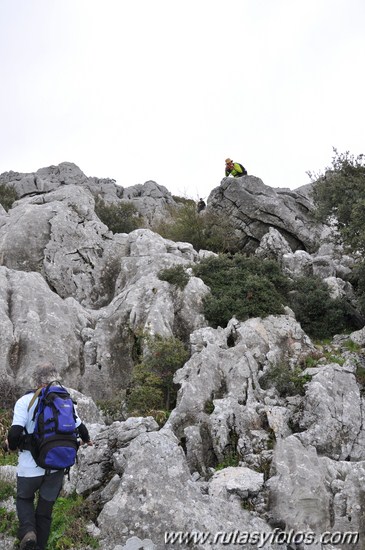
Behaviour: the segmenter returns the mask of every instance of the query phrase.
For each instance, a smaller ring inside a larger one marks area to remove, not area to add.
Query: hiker
[[[239,163],[237,163],[232,160],[228,158],[228,159],[225,160],[225,174],[227,178],[230,174],[231,175],[236,178],[239,177],[243,177],[241,176],[247,175],[247,170]]]
[[[15,403],[13,419],[5,445],[12,451],[19,450],[17,473],[17,487],[16,506],[19,523],[19,530],[20,550],[45,550],[49,536],[52,518],[52,509],[62,487],[65,470],[61,469],[47,471],[36,464],[27,441],[27,435],[34,432],[35,423],[33,416],[39,400],[38,393],[53,380],[57,379],[57,373],[54,367],[48,363],[39,366],[33,375],[33,382],[37,390],[32,390],[24,395]],[[79,436],[85,444],[92,445],[88,430],[75,412],[75,424]],[[38,497],[36,510],[34,504],[35,495],[38,491]]]
[[[200,198],[197,204],[197,212],[199,213],[205,209],[206,208],[206,204],[202,198]]]

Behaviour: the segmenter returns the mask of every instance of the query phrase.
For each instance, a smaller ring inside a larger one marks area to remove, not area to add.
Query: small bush
[[[164,338],[159,335],[153,337],[145,336],[147,351],[141,363],[138,364],[133,368],[131,385],[127,399],[128,410],[133,413],[138,412],[144,415],[148,415],[154,410],[171,410],[176,401],[176,387],[173,382],[173,377],[176,371],[184,365],[190,355],[181,341],[174,337]]]
[[[98,197],[95,201],[95,212],[101,221],[114,233],[129,233],[134,230],[140,228],[142,225],[141,217],[136,208],[131,202],[121,202],[117,204],[108,204]]]
[[[318,340],[329,337],[347,330],[350,328],[356,329],[356,326],[352,324],[352,318],[348,305],[344,299],[332,299],[330,293],[329,289],[325,282],[318,277],[313,276],[311,277],[301,277],[294,280],[292,284],[292,289],[289,295],[289,305],[293,310],[297,320],[308,335]]]
[[[348,278],[353,287],[357,299],[359,310],[362,315],[365,315],[365,262],[361,262],[356,265],[352,271],[351,276]]]
[[[359,344],[350,339],[345,342],[344,343],[344,347],[348,350],[355,353],[359,352],[362,348],[361,347]]]
[[[163,407],[163,392],[161,388],[162,384],[161,378],[151,371],[147,365],[142,363],[135,366],[133,370],[131,388],[127,397],[128,409],[131,412],[144,415],[148,415],[151,410],[159,409]]]
[[[248,258],[237,254],[233,256],[222,255],[217,258],[208,258],[193,268],[194,274],[199,277],[210,287],[211,293],[204,300],[204,313],[207,319],[213,327],[220,326],[224,327],[233,316],[242,321],[252,317],[264,317],[270,314],[278,314],[283,313],[283,304],[286,300],[286,295],[289,282],[287,278],[281,274],[278,264],[273,261],[263,261],[256,258]]]
[[[307,375],[302,375],[302,370],[299,368],[292,369],[286,364],[278,364],[270,367],[267,372],[262,375],[259,381],[262,389],[276,388],[280,396],[283,397],[298,395],[305,395],[305,385],[311,378]]]
[[[175,241],[179,241],[188,242],[192,244],[195,250],[206,249],[215,252],[237,252],[239,248],[239,241],[234,228],[229,218],[218,213],[207,210],[202,214],[198,214],[196,202],[186,201],[181,208],[170,209],[171,220],[160,222],[153,229],[163,237]]]
[[[13,204],[17,199],[18,197],[16,191],[10,187],[9,187],[4,184],[0,184],[0,203],[6,211],[9,211]]]
[[[358,384],[363,387],[365,386],[365,368],[360,366],[358,366],[356,370],[355,377]]]
[[[115,421],[125,421],[125,416],[126,398],[125,391],[119,392],[111,398],[100,401],[97,402],[97,405],[103,414],[107,424],[111,424]]]
[[[162,270],[158,273],[158,278],[163,281],[166,281],[171,284],[176,286],[182,290],[183,290],[189,281],[189,276],[186,271],[182,265],[178,265],[173,267]]]

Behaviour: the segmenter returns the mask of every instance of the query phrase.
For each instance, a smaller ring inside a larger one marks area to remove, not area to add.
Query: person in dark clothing
[[[206,204],[202,198],[200,198],[197,204],[197,212],[199,213],[205,209],[206,208]]]
[[[236,178],[239,177],[243,177],[241,176],[247,175],[247,170],[239,163],[237,163],[232,160],[228,158],[228,159],[225,160],[225,174],[227,178],[230,174],[231,175]]]
[[[53,470],[49,472],[38,466],[34,460],[30,450],[22,450],[24,435],[33,433],[34,429],[33,415],[39,398],[34,399],[35,389],[20,398],[15,404],[12,425],[9,430],[5,446],[12,451],[19,450],[19,454],[17,470],[17,487],[16,506],[19,523],[19,530],[20,550],[45,550],[49,536],[51,526],[53,506],[61,490],[64,476],[64,470]],[[34,384],[38,389],[44,387],[51,381],[58,377],[54,367],[48,363],[38,367],[33,377]],[[85,444],[92,445],[88,430],[76,414],[76,424],[79,436]],[[34,503],[35,496],[38,491],[38,500],[36,509]]]

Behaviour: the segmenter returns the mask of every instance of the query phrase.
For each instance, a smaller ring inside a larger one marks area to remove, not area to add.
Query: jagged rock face
[[[80,375],[80,355],[82,351],[82,343],[78,335],[87,321],[87,316],[82,317],[78,316],[70,301],[65,301],[50,290],[40,274],[10,270],[0,266],[0,373],[14,376],[19,385],[25,389],[29,389],[29,382],[33,371],[38,364],[47,361],[51,361],[56,365],[60,375],[64,376],[71,385],[77,386]]]
[[[0,229],[0,258],[3,268],[3,337],[1,345],[4,349],[1,368],[15,376],[22,385],[36,364],[48,359],[58,364],[68,383],[99,399],[108,397],[128,384],[133,363],[136,334],[143,332],[168,336],[177,335],[186,341],[192,331],[207,324],[202,313],[202,300],[209,290],[200,279],[192,276],[183,291],[158,278],[158,274],[162,269],[182,265],[188,269],[199,257],[191,244],[168,241],[147,229],[140,229],[128,234],[112,234],[94,213],[94,199],[87,188],[70,183],[49,191],[20,199],[3,219]],[[39,329],[35,330],[34,312],[37,312]],[[13,304],[17,301],[16,316]]]
[[[198,530],[209,532],[213,535],[222,531],[233,532],[238,529],[242,532],[260,531],[269,533],[270,527],[265,522],[242,509],[239,500],[228,501],[203,489],[204,484],[194,483],[188,469],[184,453],[177,439],[169,429],[158,430],[157,424],[150,418],[132,418],[124,422],[117,422],[108,428],[101,430],[95,439],[95,447],[84,449],[78,472],[72,472],[71,482],[67,488],[70,493],[75,487],[78,492],[87,494],[92,490],[98,490],[102,510],[98,518],[102,548],[108,549],[113,548],[116,542],[125,543],[132,537],[137,535],[140,539],[147,539],[159,549],[168,547],[163,537],[165,532]],[[257,475],[254,482],[246,479],[245,490],[249,487],[257,490],[260,482]],[[217,541],[216,548],[227,547]],[[203,549],[205,544],[198,544],[194,547]],[[268,550],[273,546],[267,544],[262,547]],[[243,484],[241,475],[240,487],[242,490]],[[246,547],[254,548],[253,544]]]
[[[239,178],[224,178],[220,186],[212,190],[208,199],[208,208],[221,212],[231,220],[241,237],[242,251],[249,253],[254,252],[264,235],[268,232],[270,227],[274,228],[286,239],[292,250],[302,249],[311,252],[316,249],[322,228],[311,220],[310,214],[313,210],[313,204],[309,198],[308,190],[301,192],[300,189],[293,191],[286,189],[274,189],[265,185],[262,180],[254,176],[246,176]]]
[[[263,369],[284,361],[293,365],[305,354],[314,350],[313,345],[295,320],[289,316],[271,317],[264,319],[252,319],[243,323],[232,321],[225,330],[201,329],[191,335],[192,349],[196,351],[182,369],[176,373],[175,380],[180,386],[176,408],[172,412],[167,423],[184,443],[191,470],[205,474],[210,467],[214,467],[226,457],[232,449],[237,449],[250,466],[257,465],[252,462],[254,456],[261,449],[270,450],[270,437],[266,430],[268,422],[267,415],[267,406],[281,406],[280,400],[270,400],[265,391],[260,388],[259,376]]]
[[[210,329],[202,313],[202,303],[209,290],[189,267],[210,252],[197,253],[189,243],[174,243],[144,228],[128,234],[112,235],[94,213],[94,197],[99,195],[109,202],[131,200],[150,220],[155,219],[160,205],[171,203],[163,188],[152,182],[124,190],[111,179],[87,178],[74,164],[66,163],[29,174],[6,173],[0,176],[0,182],[15,188],[20,198],[8,213],[0,209],[0,372],[27,389],[35,366],[44,361],[55,362],[61,379],[78,403],[78,412],[87,425],[95,445],[80,448],[79,459],[64,490],[81,493],[94,503],[99,516],[94,530],[101,542],[101,550],[165,549],[164,531],[257,532],[269,533],[273,525],[285,526],[287,530],[340,531],[362,531],[364,522],[365,432],[363,424],[365,400],[358,370],[364,362],[363,353],[341,352],[344,362],[332,357],[303,372],[308,378],[302,394],[282,395],[277,385],[266,387],[263,380],[279,364],[291,371],[317,351],[288,309],[287,314],[242,322],[232,319],[226,328]],[[351,296],[351,288],[339,278],[351,270],[352,262],[325,243],[313,254],[318,232],[307,218],[311,209],[310,186],[296,191],[269,189],[257,178],[226,179],[212,193],[208,206],[222,209],[237,222],[245,251],[255,250],[260,258],[276,258],[289,275],[317,273],[327,281],[333,296]],[[176,335],[190,341],[191,358],[174,376],[180,386],[177,405],[162,430],[152,418],[132,418],[107,426],[93,400],[112,398],[127,386],[135,357],[136,337],[144,331],[165,336]],[[183,291],[158,277],[161,269],[182,265],[190,277]],[[14,468],[0,466],[0,479],[15,480]],[[352,341],[364,346],[364,330],[351,334]],[[214,467],[234,457],[234,465],[217,472]],[[260,548],[278,550],[284,546],[265,543]],[[5,538],[0,544],[11,549],[15,541]],[[213,546],[225,549],[229,543],[221,540]],[[6,502],[5,508],[15,510],[14,502]],[[196,543],[194,547],[203,550],[208,545]]]
[[[239,466],[226,473],[226,481],[215,473],[209,485],[209,491],[229,501],[242,498],[245,476],[251,481],[246,496],[270,523],[298,531],[309,530],[318,534],[327,531],[362,532],[365,455],[364,400],[355,376],[357,362],[350,353],[343,365],[322,363],[317,367],[302,371],[310,380],[305,384],[305,396],[280,397],[276,390],[261,388],[261,376],[274,365],[284,362],[295,367],[304,355],[313,353],[313,346],[294,319],[282,316],[250,320],[242,323],[232,320],[226,329],[200,329],[191,335],[193,355],[186,365],[176,373],[175,380],[181,385],[176,408],[171,414],[167,425],[173,430],[184,446],[190,470],[205,475],[211,467],[236,451],[240,458]],[[263,472],[267,481],[260,489],[259,478],[254,482],[254,470]],[[355,341],[362,340],[359,332],[350,336]]]
[[[273,519],[284,522],[288,531],[293,528],[297,531],[311,531],[317,533],[333,532],[352,533],[358,532],[360,536],[359,544],[350,546],[359,549],[363,548],[363,497],[365,490],[365,461],[355,462],[334,461],[326,457],[318,455],[316,449],[310,446],[303,446],[296,436],[291,436],[278,442],[274,453],[273,468],[275,474],[268,482],[270,493],[271,511]],[[343,544],[342,548],[348,547]]]
[[[62,186],[76,185],[89,190],[94,197],[99,197],[108,203],[119,203],[124,200],[131,201],[143,217],[147,224],[152,225],[169,215],[169,206],[177,206],[170,192],[163,186],[151,181],[125,188],[116,184],[114,179],[106,178],[87,177],[74,163],[64,162],[56,166],[52,166],[40,169],[34,173],[7,172],[0,175],[0,184],[5,184],[15,190],[20,198],[31,195],[42,194],[55,190]]]

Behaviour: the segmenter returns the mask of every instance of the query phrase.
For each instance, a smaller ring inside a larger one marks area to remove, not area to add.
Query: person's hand
[[[89,446],[93,446],[93,441],[89,440],[88,442],[83,442],[84,445]]]

